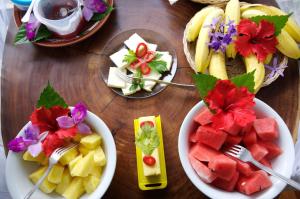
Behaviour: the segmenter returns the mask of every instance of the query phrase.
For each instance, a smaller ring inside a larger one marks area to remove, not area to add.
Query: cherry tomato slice
[[[131,68],[136,69],[140,66],[140,64],[139,60],[135,60],[137,61],[132,62],[130,65]]]
[[[141,122],[140,126],[141,128],[145,125],[150,125],[148,126],[154,127],[154,123],[151,121],[143,121],[145,122]]]
[[[151,68],[145,63],[144,62],[141,66],[141,71],[143,75],[147,75],[150,74],[151,70]]]
[[[143,157],[143,161],[146,165],[151,166],[155,165],[156,161],[154,157],[150,155],[147,155]]]
[[[137,46],[135,54],[136,54],[136,57],[140,58],[146,55],[148,51],[147,45],[144,43],[139,43]]]
[[[147,62],[147,63],[152,61],[155,57],[155,52],[151,51],[148,51],[146,55],[144,57],[145,62]]]

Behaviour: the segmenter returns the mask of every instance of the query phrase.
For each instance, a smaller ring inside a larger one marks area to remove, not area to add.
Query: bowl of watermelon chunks
[[[290,131],[280,116],[269,106],[260,100],[256,98],[254,100],[255,104],[254,109],[256,117],[254,122],[241,129],[233,124],[230,129],[224,130],[217,130],[210,125],[212,114],[202,101],[195,105],[186,116],[181,127],[178,142],[178,148],[181,163],[188,177],[199,190],[211,198],[229,198],[233,199],[250,198],[259,198],[263,199],[276,197],[285,187],[286,183],[260,170],[250,163],[246,163],[229,156],[224,155],[224,148],[237,144],[244,146],[250,151],[255,159],[279,173],[289,178],[291,176],[294,160],[294,146]]]

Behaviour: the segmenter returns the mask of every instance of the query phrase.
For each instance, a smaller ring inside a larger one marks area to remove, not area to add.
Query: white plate
[[[189,145],[188,136],[191,132],[194,117],[204,105],[203,101],[201,101],[192,108],[187,115],[184,120],[181,126],[179,136],[178,143],[178,147],[180,160],[185,172],[194,185],[203,193],[211,198],[220,199],[247,199],[251,198],[260,199],[269,199],[274,198],[286,187],[286,183],[274,177],[270,177],[273,184],[271,187],[261,192],[254,194],[250,196],[245,195],[238,192],[227,192],[205,183],[198,176],[192,167],[188,158]],[[275,171],[289,178],[291,177],[295,157],[294,146],[290,131],[280,116],[269,106],[260,100],[255,98],[255,105],[254,109],[258,117],[259,118],[268,116],[274,118],[277,122],[278,126],[279,138],[277,143],[283,151],[283,153],[272,161],[272,166]]]
[[[109,129],[103,121],[99,117],[92,113],[88,111],[85,121],[87,123],[102,137],[103,141],[103,148],[107,159],[107,163],[103,171],[101,178],[100,183],[96,190],[92,193],[83,195],[80,199],[98,199],[102,197],[108,188],[113,178],[116,166],[116,148],[114,140],[112,135]],[[22,160],[22,153],[15,153],[9,150],[8,156],[6,162],[6,169],[5,171],[6,181],[9,192],[13,199],[23,199],[27,193],[33,186],[32,182],[28,178],[29,174],[36,170],[39,166],[35,163]],[[57,198],[61,199],[64,198],[54,193],[50,194],[46,194],[39,190],[38,190],[32,195],[31,199],[50,199]],[[23,135],[26,128],[29,123],[27,123],[21,130],[18,134],[18,136]]]

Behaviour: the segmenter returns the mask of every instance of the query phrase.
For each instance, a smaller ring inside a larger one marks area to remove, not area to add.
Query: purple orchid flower
[[[79,132],[83,134],[90,134],[91,132],[91,130],[89,126],[83,122],[87,115],[87,110],[86,106],[82,103],[77,103],[74,108],[71,112],[71,116],[73,117],[66,116],[62,116],[57,118],[56,119],[60,128],[67,129],[76,126]]]
[[[21,135],[20,137],[18,137],[12,140],[8,143],[8,149],[13,151],[16,152],[23,152],[23,151],[27,150],[28,146],[32,144],[32,140],[28,140],[24,139]]]
[[[267,65],[266,63],[265,68],[266,68],[270,70],[271,72],[272,73],[268,74],[268,78],[272,78],[273,77],[277,74],[278,74],[283,77],[284,77],[283,71],[288,67],[287,64],[283,65],[279,66],[281,65],[278,65],[278,56],[276,56],[273,58],[273,62],[272,65]]]
[[[107,9],[107,5],[101,0],[84,0],[83,3],[84,4],[83,11],[83,15],[86,21],[90,21],[94,14],[95,13],[104,13]]]
[[[31,14],[29,20],[25,25],[26,34],[26,38],[31,41],[35,39],[36,35],[41,24],[35,17],[33,14]]]

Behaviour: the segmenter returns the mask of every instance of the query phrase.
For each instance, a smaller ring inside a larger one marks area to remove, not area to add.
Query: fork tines
[[[230,147],[231,148],[226,149],[225,153],[232,156],[236,157],[240,155],[244,149],[245,148],[239,145],[234,145]]]

